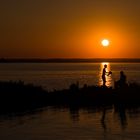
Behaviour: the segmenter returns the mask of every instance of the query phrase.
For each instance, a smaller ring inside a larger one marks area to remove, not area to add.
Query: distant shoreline
[[[5,58],[7,59],[4,58],[1,58],[0,61],[0,63],[96,63],[107,62],[122,63],[140,63],[140,58],[136,59],[126,58],[112,58],[112,59],[110,58],[106,59],[108,58],[103,58],[87,59],[75,58],[67,59],[63,58],[59,58],[43,59],[34,58],[28,59],[24,58],[18,59],[15,58],[11,59],[7,58],[9,59]]]

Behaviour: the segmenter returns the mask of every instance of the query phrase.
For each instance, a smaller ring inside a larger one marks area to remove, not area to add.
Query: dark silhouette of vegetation
[[[81,63],[85,62],[86,63],[95,63],[100,62],[98,63],[105,62],[114,62],[125,63],[123,62],[128,63],[139,63],[140,61],[139,57],[138,59],[121,58],[120,59],[118,58],[114,59],[116,58],[113,59],[113,58],[108,59],[110,58],[106,59],[108,58],[100,58],[88,59],[76,58],[78,59],[74,58],[69,59],[61,58],[57,58],[47,59],[31,58],[20,58],[22,59],[16,58],[11,59],[5,58],[0,58],[0,63]]]
[[[140,87],[138,84],[134,83],[130,83],[127,87],[123,88],[115,88],[103,86],[89,86],[85,84],[82,88],[79,88],[79,86],[78,82],[75,84],[69,85],[71,86],[67,89],[60,90],[56,90],[49,92],[45,90],[41,87],[39,86],[35,86],[31,84],[24,84],[24,82],[20,81],[16,82],[11,81],[7,82],[0,82],[0,113],[2,114],[6,113],[30,111],[39,108],[47,106],[68,106],[71,108],[88,107],[93,106],[91,107],[104,106],[109,106],[113,105],[117,106],[118,104],[133,105],[139,105],[140,103],[140,91]]]

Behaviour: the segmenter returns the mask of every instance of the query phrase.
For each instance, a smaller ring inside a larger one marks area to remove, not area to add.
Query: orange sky
[[[30,2],[27,0],[2,0],[0,6],[0,14],[1,18],[0,27],[0,57],[19,58],[85,58],[140,58],[140,40],[139,42],[140,34],[140,0],[123,0],[119,1],[113,0],[99,0],[95,1],[91,0],[42,0],[30,0]],[[105,38],[110,39],[110,46],[105,48],[101,46],[101,40]]]

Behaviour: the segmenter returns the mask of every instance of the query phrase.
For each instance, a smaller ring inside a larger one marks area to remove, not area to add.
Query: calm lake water
[[[26,114],[23,116],[0,116],[0,139],[3,140],[140,140],[140,109],[124,109],[123,107],[118,110],[112,108],[102,109],[87,109],[69,108],[71,109],[65,108],[45,108],[44,110],[36,112],[32,112],[31,114]]]
[[[120,105],[119,107],[110,106],[110,107],[93,108],[59,107],[49,107],[39,110],[25,114],[19,115],[14,115],[0,116],[0,140],[140,140],[140,107],[130,108],[126,108]],[[29,64],[24,63],[22,64],[0,64],[0,80],[22,80],[28,83],[33,83],[37,85],[41,85],[48,90],[68,88],[70,84],[79,81],[81,87],[84,83],[91,85],[102,85],[101,76],[101,71],[105,63],[68,63],[70,64],[62,63],[43,63],[37,64],[33,63]],[[136,82],[140,83],[140,63],[106,63],[108,66],[108,70],[113,72],[112,76],[107,77],[107,86],[113,86],[114,80],[119,79],[119,73],[122,69],[127,76],[127,80],[132,82]]]
[[[10,64],[0,64],[0,80],[8,80],[6,81],[13,80],[21,80],[26,82],[24,83],[32,83],[36,85],[40,85],[49,90],[58,89],[68,88],[70,84],[75,83],[76,83],[78,80],[81,87],[85,84],[92,85],[100,85],[102,84],[101,75],[102,69],[104,65],[105,64],[109,65],[108,66],[107,72],[111,70],[113,72],[112,76],[107,77],[107,85],[109,86],[113,86],[114,82],[114,81],[119,79],[119,73],[122,69],[123,70],[127,76],[127,80],[130,82],[140,82],[140,63],[18,63],[12,64],[8,63]]]

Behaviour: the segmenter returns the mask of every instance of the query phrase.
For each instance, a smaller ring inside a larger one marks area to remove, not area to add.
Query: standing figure
[[[102,74],[103,86],[105,86],[106,82],[106,72],[107,74],[106,70],[107,66],[105,63]]]
[[[123,71],[120,71],[120,79],[119,80],[115,82],[115,88],[122,88],[127,86],[127,83],[126,76]]]

